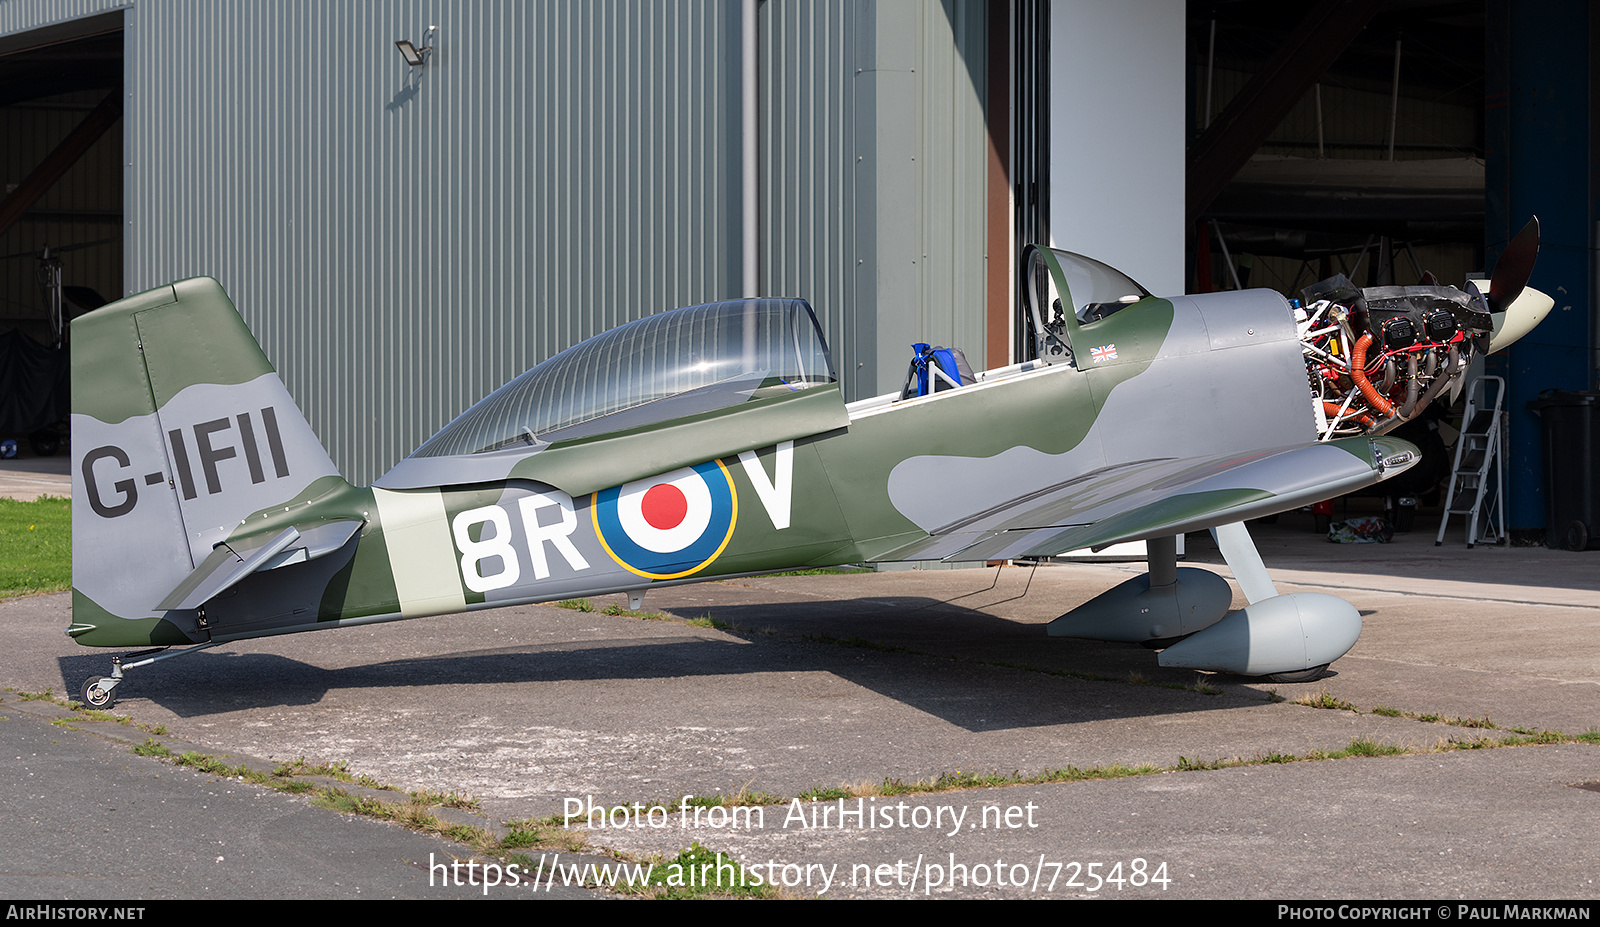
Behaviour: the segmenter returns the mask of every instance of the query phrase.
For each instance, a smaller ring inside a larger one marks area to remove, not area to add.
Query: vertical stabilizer
[[[69,632],[82,643],[117,646],[190,642],[206,639],[193,611],[164,611],[157,607],[247,516],[296,499],[317,479],[338,475],[335,467],[218,282],[199,277],[153,290],[105,306],[72,322],[72,390],[74,619]]]

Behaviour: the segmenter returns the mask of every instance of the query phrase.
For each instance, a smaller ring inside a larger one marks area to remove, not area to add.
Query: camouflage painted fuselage
[[[124,300],[74,321],[74,638],[86,645],[124,647],[228,640],[557,599],[799,567],[883,560],[985,560],[1044,555],[1128,539],[1160,537],[1280,511],[1371,484],[1413,450],[1393,438],[1316,444],[1303,363],[1286,303],[1268,291],[1144,301],[1072,329],[1076,362],[1031,362],[983,374],[971,385],[914,399],[886,396],[846,406],[833,382],[655,420],[630,419],[619,429],[480,454],[409,459],[368,489],[343,480],[221,289],[211,280],[189,280]]]

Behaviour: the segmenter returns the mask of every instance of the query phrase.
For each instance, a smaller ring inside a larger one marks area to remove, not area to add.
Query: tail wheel
[[[83,685],[80,692],[82,703],[90,708],[99,709],[107,709],[115,703],[116,699],[113,686],[108,685],[102,688],[102,682],[110,682],[104,676],[92,676]]]

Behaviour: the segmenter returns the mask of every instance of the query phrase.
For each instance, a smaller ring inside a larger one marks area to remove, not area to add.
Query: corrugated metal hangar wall
[[[123,295],[196,274],[215,277],[226,287],[336,461],[352,480],[369,481],[469,404],[539,359],[623,321],[682,305],[743,295],[741,4],[407,2],[218,4],[185,0],[10,0],[0,6],[0,43],[25,44],[30,31],[94,17],[120,17],[123,34]],[[759,288],[764,295],[804,295],[817,307],[852,398],[896,388],[915,339],[960,345],[978,359],[984,354],[985,19],[982,6],[930,0],[758,3]],[[428,26],[438,25],[427,65],[408,68],[393,45],[401,37],[421,43]]]

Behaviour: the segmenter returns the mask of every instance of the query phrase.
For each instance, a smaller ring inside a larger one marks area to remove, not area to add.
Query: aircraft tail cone
[[[1221,671],[1253,676],[1295,672],[1325,665],[1344,655],[1355,645],[1362,627],[1358,609],[1343,599],[1320,593],[1293,593],[1268,598],[1231,613],[1212,626],[1160,652],[1157,663],[1164,666]]]
[[[1225,615],[1231,603],[1232,592],[1226,580],[1204,569],[1185,567],[1176,569],[1177,581],[1152,588],[1148,574],[1132,578],[1082,604],[1052,621],[1046,628],[1049,635],[1121,642],[1140,642],[1191,634],[1215,623]]]

